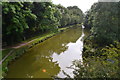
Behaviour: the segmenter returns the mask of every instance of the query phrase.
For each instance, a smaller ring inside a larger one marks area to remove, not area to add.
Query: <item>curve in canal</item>
[[[57,76],[61,78],[67,77],[64,75],[63,71],[72,77],[74,76],[73,73],[73,69],[67,68],[70,67],[73,63],[73,61],[77,60],[81,60],[82,62],[82,55],[83,45],[83,41],[84,33],[82,28],[80,27],[75,27],[68,29],[63,32],[58,34],[39,44],[38,44],[34,47],[28,50],[22,57],[18,59],[14,62],[13,62],[8,66],[9,70],[7,75],[6,78],[51,78],[53,76]]]

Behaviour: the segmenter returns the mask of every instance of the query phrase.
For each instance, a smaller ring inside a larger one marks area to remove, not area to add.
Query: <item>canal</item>
[[[8,67],[9,70],[7,74],[6,78],[50,78],[54,76],[57,76],[61,78],[65,78],[67,76],[64,73],[64,72],[68,74],[69,76],[74,77],[73,71],[74,70],[68,67],[75,67],[71,65],[73,64],[73,61],[77,60],[81,60],[82,62],[82,55],[83,45],[83,41],[84,33],[82,27],[76,27],[78,26],[65,30],[65,31],[60,33],[55,36],[52,37],[48,39],[43,42],[36,45],[32,48],[27,51],[24,55],[15,61],[11,63]]]

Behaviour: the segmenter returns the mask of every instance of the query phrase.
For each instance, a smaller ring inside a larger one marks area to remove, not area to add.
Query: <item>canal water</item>
[[[54,76],[61,77],[59,78],[64,78],[66,77],[65,73],[69,75],[69,76],[73,78],[74,77],[73,70],[74,69],[70,68],[73,64],[73,61],[77,60],[81,60],[82,63],[82,59],[83,41],[84,33],[82,27],[72,27],[72,28],[65,30],[65,31],[58,34],[57,35],[50,38],[43,42],[36,45],[32,48],[27,51],[23,56],[10,64],[8,68],[9,68],[8,74],[7,74],[6,78],[50,78]]]

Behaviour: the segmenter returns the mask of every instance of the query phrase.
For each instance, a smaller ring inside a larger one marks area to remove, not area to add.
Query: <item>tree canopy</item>
[[[59,26],[60,27],[65,27],[67,25],[81,23],[82,21],[83,14],[81,10],[76,6],[66,8],[60,5],[56,5],[51,2],[3,2],[2,6],[3,8],[2,12],[3,18],[3,24],[2,22],[3,30],[3,45],[5,42],[8,46],[9,45],[20,42],[24,40],[34,36],[38,34],[40,34],[46,32],[56,32]]]
[[[104,3],[100,2],[99,3],[95,3],[94,6],[93,4],[91,8],[88,12],[87,10],[87,14],[85,18],[84,24],[87,28],[91,28],[91,32],[94,36],[94,41],[100,44],[108,44],[112,43],[116,40],[120,40],[120,36],[118,36],[120,29],[118,26],[119,26],[118,23],[119,20],[118,20],[120,16],[118,14],[119,9],[118,7],[120,3],[119,1],[119,3],[113,2],[114,3],[108,2]]]

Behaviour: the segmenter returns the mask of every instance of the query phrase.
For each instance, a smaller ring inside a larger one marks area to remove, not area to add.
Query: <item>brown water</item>
[[[41,43],[36,45],[36,46],[32,48],[28,51],[20,58],[14,62],[9,66],[9,70],[7,75],[6,78],[51,78],[53,76],[57,76],[61,78],[67,77],[63,74],[63,71],[70,75],[71,77],[75,76],[73,74],[73,69],[69,69],[68,66],[69,68],[72,64],[74,60],[76,60],[81,59],[82,62],[82,56],[83,43],[82,39],[84,35],[83,31],[82,31],[81,27],[73,27],[75,28],[68,29],[65,31]]]

